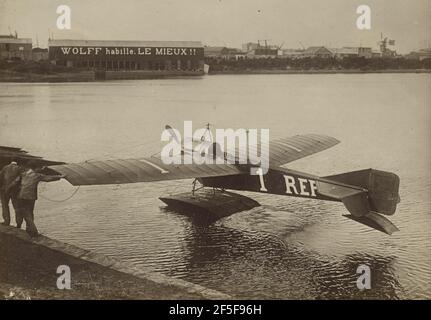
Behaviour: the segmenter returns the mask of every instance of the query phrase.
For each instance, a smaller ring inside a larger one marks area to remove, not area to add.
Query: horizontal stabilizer
[[[390,235],[394,232],[399,231],[399,229],[389,220],[385,217],[374,212],[370,212],[370,213],[360,217],[352,215],[343,215],[346,217],[353,220],[363,224],[367,226]]]

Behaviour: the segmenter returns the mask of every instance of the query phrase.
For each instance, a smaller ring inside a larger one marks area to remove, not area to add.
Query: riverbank
[[[228,295],[179,279],[168,277],[161,274],[136,269],[120,261],[68,244],[47,237],[42,235],[34,239],[30,238],[25,231],[19,230],[13,227],[7,227],[0,225],[0,299],[161,299],[165,300],[180,299],[230,299]],[[59,276],[56,272],[59,265],[66,265],[70,267],[71,273],[71,290],[58,290],[56,283]]]
[[[0,82],[6,82],[29,83],[46,82],[50,83],[61,82],[84,82],[95,81],[95,73],[92,71],[75,72],[53,73],[45,74],[29,72],[18,72],[6,70],[0,70]]]
[[[131,71],[79,71],[55,73],[48,73],[18,72],[6,70],[0,70],[0,82],[34,83],[39,82],[55,83],[56,82],[85,82],[117,80],[155,79],[186,77],[196,77],[203,76],[203,72],[185,71],[144,71],[146,70]]]
[[[85,71],[50,74],[26,73],[6,71],[0,71],[0,82],[31,83],[45,82],[50,83],[75,82],[86,82],[120,80],[155,79],[176,78],[181,77],[190,78],[202,76],[204,74],[197,74],[192,72],[188,73],[175,73],[161,72],[157,73],[145,71],[108,71],[103,73],[103,75],[94,71]],[[276,75],[285,74],[289,75],[304,74],[357,74],[410,73],[431,73],[431,69],[401,69],[379,70],[299,70],[263,69],[261,70],[238,70],[210,71],[209,75],[244,75],[271,74]]]
[[[359,74],[392,73],[431,73],[431,69],[397,69],[375,70],[353,70],[349,69],[341,70],[334,70],[330,69],[326,70],[293,70],[271,69],[255,69],[253,70],[232,70],[214,71],[210,71],[209,75],[229,74],[236,75],[241,75],[264,74]]]

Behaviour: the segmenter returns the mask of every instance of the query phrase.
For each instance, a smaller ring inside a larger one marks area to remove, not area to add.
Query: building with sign
[[[49,58],[53,63],[63,66],[94,70],[111,71],[150,71],[153,73],[179,73],[184,72],[188,74],[193,73],[203,74],[204,66],[204,49],[201,42],[195,41],[110,41],[102,40],[98,41],[88,40],[50,40],[48,44],[49,48]]]

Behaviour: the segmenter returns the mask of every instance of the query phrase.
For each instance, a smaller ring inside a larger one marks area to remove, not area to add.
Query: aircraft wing
[[[330,136],[314,134],[307,134],[305,135],[298,135],[286,138],[283,138],[270,141],[269,146],[269,162],[270,166],[279,166],[324,150],[329,148],[339,143],[340,141]]]
[[[288,163],[325,150],[339,143],[340,141],[330,136],[314,134],[306,134],[304,135],[300,135],[272,140],[269,143],[269,163],[270,167],[277,167]],[[251,151],[250,160],[256,159],[253,163],[260,163],[260,156],[261,146],[259,143],[257,147],[249,147],[249,151]],[[246,149],[242,148],[235,148],[236,155],[228,154],[228,158],[233,161],[237,160],[240,152],[247,153]]]
[[[330,136],[315,134],[307,134],[303,135],[298,135],[290,137],[273,140],[269,142],[269,166],[279,166],[324,150],[329,148],[339,143],[340,141]],[[227,153],[226,155],[229,160],[233,162],[238,161],[239,152],[243,152],[247,153],[247,149],[240,148],[242,149],[235,148],[235,155]],[[167,125],[165,129],[169,130],[171,136],[179,143],[180,139],[175,133],[175,132],[171,126]],[[251,151],[255,151],[254,154],[260,156],[260,145],[258,145],[258,152],[256,152],[256,147],[249,147]],[[207,148],[213,144],[210,141],[206,146],[202,146],[201,150]],[[257,159],[252,163],[259,163],[259,159]],[[193,150],[186,150],[192,154]],[[252,155],[250,159],[254,159]],[[199,143],[203,143],[200,140]]]
[[[36,156],[30,154],[26,151],[20,148],[4,146],[0,146],[0,168],[7,164],[13,160],[19,160],[23,162],[30,161],[34,162],[41,166],[45,166],[59,164],[63,164],[64,162],[53,161],[44,159],[42,157]]]
[[[83,163],[54,165],[48,168],[58,173],[66,175],[66,179],[73,185],[92,185],[117,184],[171,180],[185,179],[207,177],[223,176],[248,173],[245,167],[237,166],[233,164],[189,164],[167,165],[162,162],[160,158],[151,157],[149,158],[108,160],[100,161],[88,161]],[[270,166],[279,166],[307,156],[322,151],[339,143],[337,139],[325,135],[307,134],[274,140],[269,142],[269,160]]]
[[[108,160],[100,161],[91,161],[74,164],[67,164],[50,166],[49,168],[57,173],[66,175],[66,179],[73,185],[92,185],[119,184],[168,180],[188,179],[192,178],[222,176],[245,173],[235,165],[223,164],[174,164],[168,165],[164,164],[160,158],[150,157],[149,158]]]

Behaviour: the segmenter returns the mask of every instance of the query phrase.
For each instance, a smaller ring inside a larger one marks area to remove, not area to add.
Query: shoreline
[[[148,270],[138,269],[128,263],[87,250],[41,235],[36,238],[30,238],[25,231],[0,225],[0,299],[98,299],[141,299],[150,300],[155,299],[170,300],[185,299],[198,300],[205,299],[210,300],[233,299],[229,295],[196,284]],[[57,268],[61,265],[66,265],[70,267],[71,273],[71,290],[59,290],[56,285],[58,277]]]
[[[341,70],[292,70],[270,69],[260,69],[255,70],[239,70],[211,71],[207,74],[187,73],[148,72],[126,71],[107,71],[103,78],[98,77],[97,71],[86,71],[46,74],[15,72],[0,70],[0,82],[7,83],[57,83],[80,82],[99,82],[117,80],[134,80],[157,79],[168,79],[183,78],[188,79],[199,78],[204,76],[223,75],[294,75],[303,74],[307,75],[324,74],[398,74],[413,73],[418,74],[427,73],[431,73],[431,69],[396,69],[374,70],[351,70],[347,69]]]
[[[103,72],[92,70],[82,71],[60,72],[47,74],[26,72],[19,72],[4,70],[0,70],[0,82],[27,83],[56,83],[79,82],[97,82],[121,80],[158,79],[181,78],[198,78],[204,75],[204,72],[186,71],[175,72],[169,71],[101,71]]]
[[[277,69],[279,70],[267,69],[263,69],[259,70],[239,70],[231,71],[233,70],[225,71],[217,71],[209,72],[209,75],[231,74],[234,75],[247,75],[270,74],[278,75],[281,74],[293,74],[291,75],[300,74],[370,74],[381,73],[379,74],[387,73],[391,74],[398,73],[431,73],[431,69],[396,69],[374,70],[356,70],[352,69],[334,70],[330,69],[326,70],[285,70]]]

